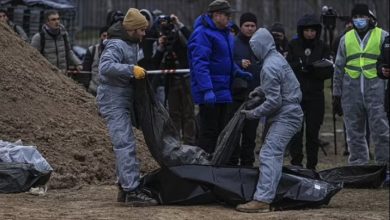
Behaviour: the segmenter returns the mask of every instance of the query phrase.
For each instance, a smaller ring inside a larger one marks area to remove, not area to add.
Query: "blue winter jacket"
[[[228,103],[232,102],[231,87],[231,83],[234,73],[238,70],[238,66],[234,64],[233,55],[234,43],[234,39],[230,32],[230,27],[222,30],[217,28],[209,15],[205,14],[197,18],[194,25],[194,31],[191,36],[188,43],[188,52],[189,64],[191,72],[191,87],[193,99],[196,104],[204,104],[204,94],[208,91],[212,89],[216,96],[216,103]]]

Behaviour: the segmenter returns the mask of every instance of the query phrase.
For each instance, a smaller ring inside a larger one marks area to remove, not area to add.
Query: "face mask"
[[[367,26],[368,22],[368,20],[364,18],[355,18],[357,19],[353,19],[354,26],[358,29],[363,29]]]

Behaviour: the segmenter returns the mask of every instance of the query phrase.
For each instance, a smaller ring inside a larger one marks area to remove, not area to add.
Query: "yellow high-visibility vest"
[[[370,79],[376,77],[377,77],[376,65],[377,59],[380,53],[381,44],[381,40],[382,30],[376,27],[371,31],[371,34],[367,44],[364,49],[361,48],[354,29],[347,32],[345,36],[346,54],[346,64],[344,70],[351,78],[355,79],[359,77],[362,72],[366,78]]]

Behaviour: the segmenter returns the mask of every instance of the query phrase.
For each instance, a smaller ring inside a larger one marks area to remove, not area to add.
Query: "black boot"
[[[117,198],[117,202],[123,202],[124,204],[126,196],[126,192],[122,190],[124,189],[118,184],[118,191]]]
[[[126,195],[125,200],[125,204],[128,206],[140,207],[153,206],[158,205],[158,204],[157,200],[154,199],[148,195],[141,189],[136,189],[138,190],[127,192]]]

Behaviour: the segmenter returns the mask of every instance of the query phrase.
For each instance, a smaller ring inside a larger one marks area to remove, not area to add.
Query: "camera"
[[[175,68],[177,64],[177,61],[175,53],[173,52],[173,48],[174,44],[178,38],[178,33],[176,32],[173,19],[170,16],[166,15],[161,15],[157,18],[156,22],[157,24],[156,26],[160,37],[162,36],[166,37],[165,50],[164,57],[162,63],[163,68]]]
[[[167,36],[168,37],[173,34],[171,33],[174,32],[174,26],[173,21],[171,17],[166,15],[160,15],[157,19],[157,28],[161,35]]]
[[[322,8],[321,20],[326,29],[332,30],[335,29],[336,25],[337,13],[332,7],[329,7],[325,5]]]

